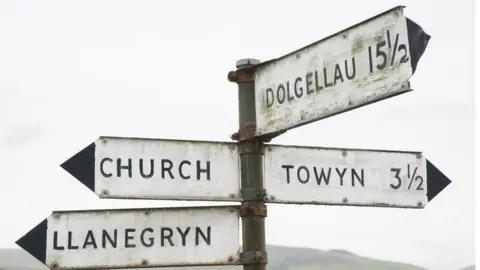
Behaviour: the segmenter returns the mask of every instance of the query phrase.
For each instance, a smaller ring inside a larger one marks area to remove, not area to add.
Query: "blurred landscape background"
[[[327,251],[305,248],[300,248],[277,246],[269,245],[267,249],[268,253],[269,263],[267,267],[268,270],[361,270],[436,270],[421,267],[406,263],[384,261],[377,259],[361,257],[347,251],[341,250],[331,250]],[[47,270],[47,267],[39,262],[25,251],[20,249],[0,249],[0,270]],[[219,266],[217,267],[183,267],[174,269],[191,270],[238,270],[243,268],[240,266]],[[451,270],[474,270],[475,266],[471,265],[464,268]],[[155,269],[169,270],[175,268],[148,268]]]

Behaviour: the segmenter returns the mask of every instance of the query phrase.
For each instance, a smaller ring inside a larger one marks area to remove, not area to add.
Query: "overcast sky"
[[[96,208],[183,205],[194,205],[189,203],[102,200],[59,167],[61,163],[101,135],[210,140],[229,140],[229,135],[237,129],[237,86],[226,79],[227,72],[234,69],[236,60],[246,57],[267,60],[287,53],[399,4],[406,4],[405,15],[421,25],[432,38],[411,80],[413,92],[292,130],[272,142],[279,144],[287,144],[424,151],[424,155],[454,182],[423,210],[382,209],[317,206],[270,205],[267,221],[267,243],[328,249],[344,249],[366,256],[413,263],[435,269],[454,269],[474,262],[474,128],[473,1],[356,1],[352,0],[320,1],[165,1],[14,1],[0,2],[0,117],[2,228],[0,247],[7,248],[17,247],[14,242],[54,210]]]

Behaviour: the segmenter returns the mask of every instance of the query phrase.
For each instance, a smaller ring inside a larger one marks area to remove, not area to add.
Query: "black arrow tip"
[[[95,173],[94,169],[95,165],[95,143],[93,143],[88,146],[82,150],[60,165],[63,169],[69,173],[87,187],[91,190],[95,192]]]
[[[427,195],[428,201],[430,201],[447,187],[452,181],[439,170],[427,159]]]
[[[33,256],[38,260],[44,264],[46,260],[46,250],[47,228],[47,219],[45,219],[36,226],[26,234],[18,240],[17,239],[16,244]]]

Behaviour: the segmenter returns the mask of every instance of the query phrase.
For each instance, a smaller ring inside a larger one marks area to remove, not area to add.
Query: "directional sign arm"
[[[399,6],[286,55],[256,66],[255,75],[256,128],[255,137],[282,132],[402,94],[412,91],[409,80],[416,70],[419,61],[429,43],[430,37],[421,27],[403,14],[403,7]]]

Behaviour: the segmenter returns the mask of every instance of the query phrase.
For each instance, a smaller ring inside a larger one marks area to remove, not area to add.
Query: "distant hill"
[[[268,246],[267,250],[269,258],[268,270],[351,270],[427,270],[423,268],[408,264],[384,261],[361,257],[349,252],[341,250],[334,250],[326,251],[304,248],[299,248],[275,246]],[[24,251],[20,249],[0,249],[0,269],[5,270],[47,270],[48,268]],[[227,267],[182,267],[182,270],[240,270],[242,266],[229,266]],[[160,270],[173,270],[173,268],[163,268]],[[470,270],[475,268],[467,268]]]

